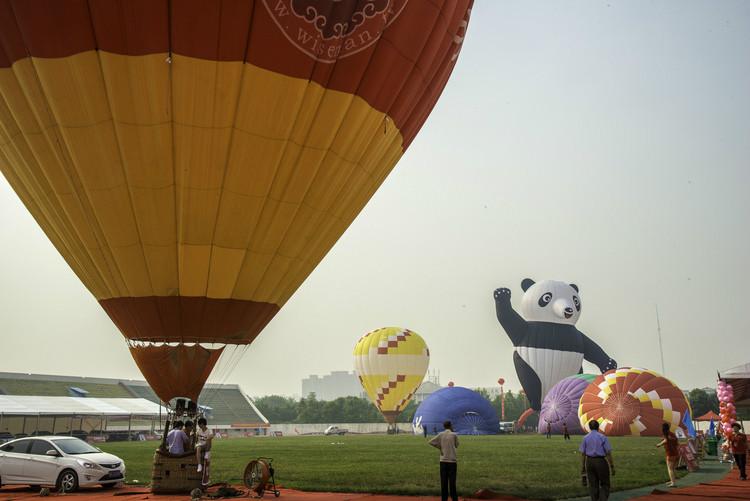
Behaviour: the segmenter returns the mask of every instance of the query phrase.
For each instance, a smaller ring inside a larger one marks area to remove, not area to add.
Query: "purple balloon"
[[[563,434],[563,423],[567,424],[569,434],[585,434],[581,427],[578,415],[578,409],[581,396],[595,376],[586,374],[582,374],[568,377],[560,381],[547,393],[542,404],[539,421],[539,433],[547,433],[547,423],[550,423],[551,433],[558,434]]]

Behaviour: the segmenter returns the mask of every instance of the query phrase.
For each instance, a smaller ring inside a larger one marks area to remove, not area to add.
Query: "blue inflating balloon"
[[[489,401],[478,393],[466,388],[454,386],[440,389],[432,393],[420,404],[415,413],[412,424],[415,434],[422,434],[426,428],[428,434],[434,434],[443,430],[443,423],[448,420],[452,422],[454,431],[458,434],[465,435],[472,435],[495,434],[499,433],[499,418],[496,410]]]

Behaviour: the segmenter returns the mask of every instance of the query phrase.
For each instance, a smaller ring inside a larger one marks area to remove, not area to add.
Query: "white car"
[[[75,437],[55,436],[42,436],[17,439],[0,445],[0,486],[7,485],[56,486],[61,492],[73,492],[80,486],[100,485],[104,487],[111,487],[124,480],[125,468],[123,460],[116,456],[104,452]]]
[[[336,426],[331,425],[324,430],[324,435],[343,435],[347,433],[349,431],[346,429],[340,428]]]

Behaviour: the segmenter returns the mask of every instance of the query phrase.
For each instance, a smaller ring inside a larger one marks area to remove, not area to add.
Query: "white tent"
[[[157,417],[161,414],[166,414],[166,410],[155,403],[143,398],[98,398],[51,396],[30,396],[0,395],[0,415],[29,416],[43,415],[50,416],[101,416],[124,417],[135,416],[145,418]]]
[[[750,363],[746,363],[726,370],[719,373],[719,378],[732,386],[734,391],[735,404],[739,407],[746,407],[750,406]]]
[[[161,428],[161,419],[167,415],[166,409],[158,404],[143,398],[95,398],[81,397],[0,395],[0,432],[15,434],[45,431],[51,433],[74,433],[76,427],[80,430],[97,430],[102,438],[106,429],[110,434],[113,429],[130,432],[134,423],[153,432],[156,422]],[[119,421],[121,425],[113,427],[110,425]]]

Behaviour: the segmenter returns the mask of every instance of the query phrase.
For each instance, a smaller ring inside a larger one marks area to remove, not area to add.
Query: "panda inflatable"
[[[581,302],[577,285],[558,281],[547,280],[536,283],[527,277],[521,284],[524,293],[521,303],[521,316],[511,306],[511,291],[506,288],[497,288],[494,293],[497,318],[515,347],[513,358],[517,374],[533,410],[540,411],[543,398],[554,385],[566,377],[582,372],[582,363],[584,359],[594,364],[603,372],[617,368],[616,362],[604,352],[602,348],[575,327],[581,311]]]

